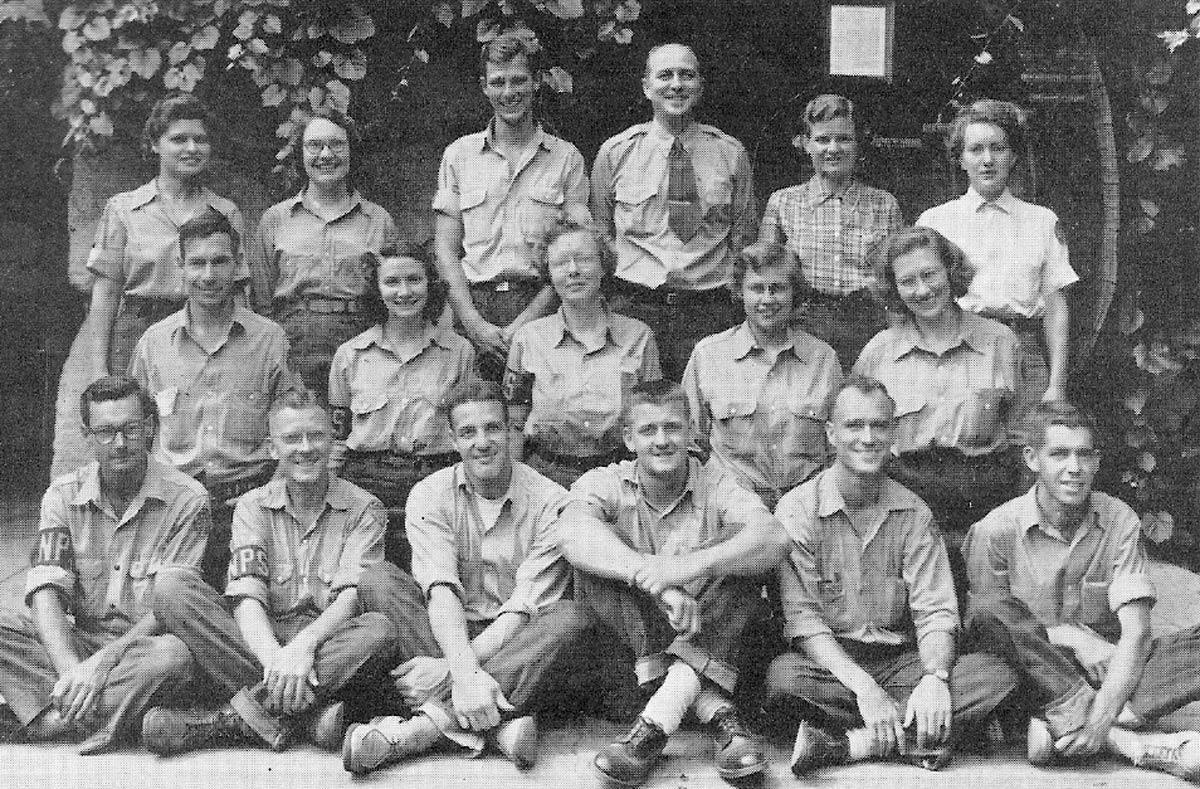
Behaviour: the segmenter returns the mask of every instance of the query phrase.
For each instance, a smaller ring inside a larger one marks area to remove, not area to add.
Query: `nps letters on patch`
[[[269,577],[269,572],[265,548],[255,545],[237,548],[232,551],[229,569],[229,575],[232,580],[244,577],[256,577],[266,581]]]
[[[75,572],[75,559],[72,536],[69,529],[62,527],[40,530],[31,563],[36,566],[52,566],[61,568],[70,572]]]

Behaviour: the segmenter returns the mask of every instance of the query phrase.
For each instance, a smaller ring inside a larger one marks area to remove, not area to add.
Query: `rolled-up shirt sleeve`
[[[529,551],[517,568],[513,593],[501,607],[500,613],[513,612],[534,616],[548,605],[561,599],[565,595],[569,573],[569,568],[559,549],[556,537],[556,521],[569,500],[565,493],[548,503],[537,516],[534,527],[534,538]]]
[[[819,588],[820,579],[816,558],[812,549],[817,518],[798,502],[785,499],[780,502],[776,515],[791,538],[792,544],[788,557],[778,568],[779,589],[784,616],[784,637],[789,642],[793,639],[834,633],[822,615]]]
[[[347,528],[338,566],[330,585],[330,597],[331,601],[343,589],[356,587],[364,570],[384,560],[384,538],[387,515],[382,503],[377,500],[372,500]]]
[[[257,517],[243,497],[235,508],[231,531],[229,570],[225,596],[232,599],[249,598],[257,600],[270,611],[269,585],[270,569],[269,547],[270,542],[269,523],[263,518]]]
[[[452,508],[439,506],[439,502],[447,500],[452,504],[455,493],[452,489],[435,491],[419,482],[409,497],[406,506],[406,532],[412,551],[411,565],[413,577],[427,598],[434,586],[445,585],[451,589],[466,606],[466,593],[459,574],[454,524],[451,516]]]
[[[52,486],[44,495],[41,504],[39,528],[31,558],[31,565],[26,575],[25,601],[28,606],[34,593],[44,587],[53,587],[59,591],[65,600],[73,599],[77,576],[72,535],[66,517],[66,503],[60,490]]]
[[[918,642],[926,635],[933,632],[957,632],[959,625],[959,616],[953,578],[945,546],[933,528],[931,513],[925,511],[915,515],[913,527],[905,537],[903,575],[908,590],[909,605]]]
[[[620,483],[619,475],[606,468],[597,468],[584,473],[571,487],[569,495],[569,502],[578,502],[596,507],[601,511],[603,520],[616,532],[616,521],[620,500]]]
[[[439,168],[436,192],[432,202],[432,208],[435,212],[454,217],[460,216],[459,201],[459,181],[452,162],[453,144],[444,152]]]
[[[121,206],[112,198],[106,203],[101,219],[97,226],[92,248],[89,253],[86,266],[89,272],[113,280],[118,283],[123,283],[125,278],[124,265],[125,250],[128,242],[128,232],[121,216]]]
[[[1121,517],[1119,528],[1121,537],[1113,556],[1113,570],[1112,579],[1108,592],[1108,601],[1111,611],[1115,612],[1123,605],[1134,600],[1147,599],[1153,601],[1157,599],[1156,591],[1148,571],[1140,521],[1132,511],[1127,511]]]

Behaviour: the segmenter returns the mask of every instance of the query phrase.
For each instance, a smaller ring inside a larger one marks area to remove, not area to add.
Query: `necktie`
[[[673,143],[668,156],[668,225],[680,240],[686,243],[695,235],[699,228],[702,219],[696,186],[696,179],[690,156],[677,137]]]

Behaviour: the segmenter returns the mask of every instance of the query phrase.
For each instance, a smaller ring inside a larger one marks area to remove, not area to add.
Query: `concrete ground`
[[[80,757],[71,745],[0,745],[0,789],[192,789],[332,789],[351,786],[472,787],[499,789],[510,787],[600,788],[602,784],[590,766],[595,752],[622,732],[620,726],[592,719],[542,733],[539,765],[522,774],[500,756],[466,759],[453,754],[435,754],[355,780],[341,768],[340,757],[301,746],[280,754],[250,749],[205,751],[162,760],[139,748],[103,756]],[[932,773],[913,767],[891,764],[866,764],[826,770],[800,783],[788,772],[786,750],[770,747],[771,769],[764,779],[751,785],[765,787],[804,785],[827,787],[974,787],[1082,789],[1134,786],[1143,789],[1185,786],[1184,782],[1164,774],[1140,770],[1107,758],[1071,768],[1038,769],[1024,762],[1023,745],[1015,743],[990,756],[961,755],[942,772]],[[716,789],[727,786],[711,766],[712,743],[702,731],[684,731],[674,736],[647,786],[662,789]],[[36,527],[36,501],[4,502],[6,515],[0,541],[0,606],[19,606],[29,550]],[[1155,610],[1155,632],[1168,632],[1200,621],[1200,577],[1169,565],[1156,564],[1153,571],[1162,598]],[[1180,728],[1200,728],[1200,715],[1182,715],[1173,722]]]

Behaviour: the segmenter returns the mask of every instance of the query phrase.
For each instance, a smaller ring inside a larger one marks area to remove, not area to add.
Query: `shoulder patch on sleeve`
[[[510,369],[506,369],[503,381],[503,394],[508,403],[512,405],[530,405],[532,401],[532,395],[535,377],[533,373],[520,373]]]
[[[246,577],[255,577],[267,582],[269,578],[269,573],[266,550],[262,546],[253,545],[232,549],[229,569],[229,576],[230,580]]]
[[[40,530],[30,563],[36,566],[51,566],[58,567],[71,572],[75,571],[75,557],[72,537],[69,529],[62,527]]]

